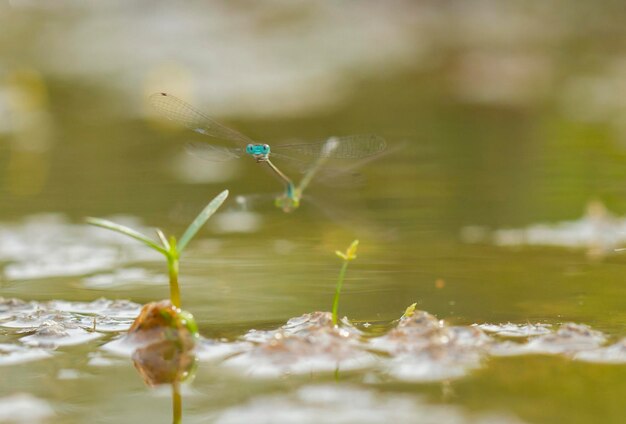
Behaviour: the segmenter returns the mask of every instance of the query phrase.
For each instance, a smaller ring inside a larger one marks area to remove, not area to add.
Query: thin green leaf
[[[162,243],[164,248],[169,251],[170,249],[170,245],[167,240],[167,239],[164,234],[161,230],[157,228],[156,231],[157,234]]]
[[[225,201],[229,194],[228,190],[224,190],[208,204],[189,226],[180,239],[178,245],[178,252],[181,253],[189,242],[206,222],[221,205]]]
[[[146,236],[130,228],[124,226],[104,219],[88,217],[86,220],[89,224],[117,232],[126,235],[139,241],[143,243],[166,256],[168,252],[152,240]]]

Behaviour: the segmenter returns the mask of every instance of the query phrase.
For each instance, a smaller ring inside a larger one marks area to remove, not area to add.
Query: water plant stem
[[[170,299],[173,305],[181,309],[181,300],[179,284],[178,280],[179,266],[179,259],[171,255],[167,256],[168,263],[169,277],[170,295]]]
[[[172,384],[172,398],[173,406],[172,404],[173,416],[173,421],[172,419],[173,424],[178,424],[182,423],[182,399],[180,391],[180,382],[174,381]]]
[[[338,312],[339,298],[345,275],[349,261],[344,260],[339,275],[337,284],[335,294],[332,311],[332,317],[333,325],[338,325]]]
[[[356,252],[359,241],[358,240],[354,240],[345,252],[335,251],[336,255],[340,257],[343,261],[343,263],[338,277],[332,311],[332,319],[333,325],[338,326],[338,312],[339,298],[348,265],[348,263],[356,258]]]

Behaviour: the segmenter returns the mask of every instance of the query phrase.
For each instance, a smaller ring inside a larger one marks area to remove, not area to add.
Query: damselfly
[[[315,158],[351,159],[362,158],[376,155],[386,149],[386,142],[383,138],[373,135],[353,135],[333,138],[335,146],[332,150],[327,148],[327,140],[318,142],[272,145],[255,141],[243,134],[218,122],[177,97],[166,93],[155,93],[150,98],[152,104],[164,117],[198,133],[210,137],[211,141],[191,143],[188,150],[208,160],[219,161],[226,161],[247,155],[252,157],[258,162],[265,162],[286,183],[290,182],[289,178],[270,161],[270,156],[283,157],[287,159],[295,159],[287,153],[299,154]],[[230,146],[221,145],[225,140]]]
[[[366,165],[373,161],[377,160],[386,155],[396,153],[405,147],[403,143],[396,146],[392,149],[388,149],[380,154],[354,161],[339,171],[340,175],[334,172],[323,175],[326,170],[325,164],[331,156],[332,151],[338,147],[338,143],[336,138],[332,138],[325,142],[322,149],[323,153],[311,164],[297,184],[292,183],[290,180],[285,184],[285,190],[280,194],[274,198],[274,205],[286,212],[291,212],[299,207],[305,191],[313,180],[328,179],[329,177],[336,186],[340,182],[336,180],[344,177],[357,169]],[[253,195],[249,196],[238,196],[237,201],[240,205],[246,207],[249,199],[262,197],[265,195]],[[316,205],[325,210],[330,209],[329,207]],[[309,196],[308,200],[313,201]],[[317,200],[311,203],[318,203]]]

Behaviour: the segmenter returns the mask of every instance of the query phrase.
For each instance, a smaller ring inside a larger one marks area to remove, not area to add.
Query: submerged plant
[[[174,236],[170,236],[169,241],[160,229],[156,230],[160,243],[132,229],[110,221],[98,218],[86,218],[89,224],[111,230],[126,235],[139,241],[156,251],[164,255],[167,260],[169,274],[170,296],[171,303],[176,307],[180,309],[181,303],[180,290],[178,280],[180,256],[187,245],[200,229],[222,204],[228,196],[228,190],[224,190],[209,203],[200,213],[189,226],[178,241]]]
[[[354,240],[345,252],[337,251],[334,253],[343,260],[343,263],[338,277],[332,311],[332,317],[333,325],[337,325],[338,321],[337,310],[338,312],[339,298],[340,294],[348,264],[352,260],[356,259],[356,252],[359,241],[358,240]]]

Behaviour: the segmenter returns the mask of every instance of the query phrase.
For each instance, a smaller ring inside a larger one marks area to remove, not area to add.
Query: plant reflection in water
[[[164,300],[145,305],[127,335],[128,340],[137,344],[138,348],[132,353],[132,359],[135,367],[147,385],[153,387],[168,384],[172,386],[173,423],[182,423],[182,399],[180,391],[181,383],[192,379],[196,370],[196,360],[194,349],[198,336],[197,328],[195,322],[188,314]]]

